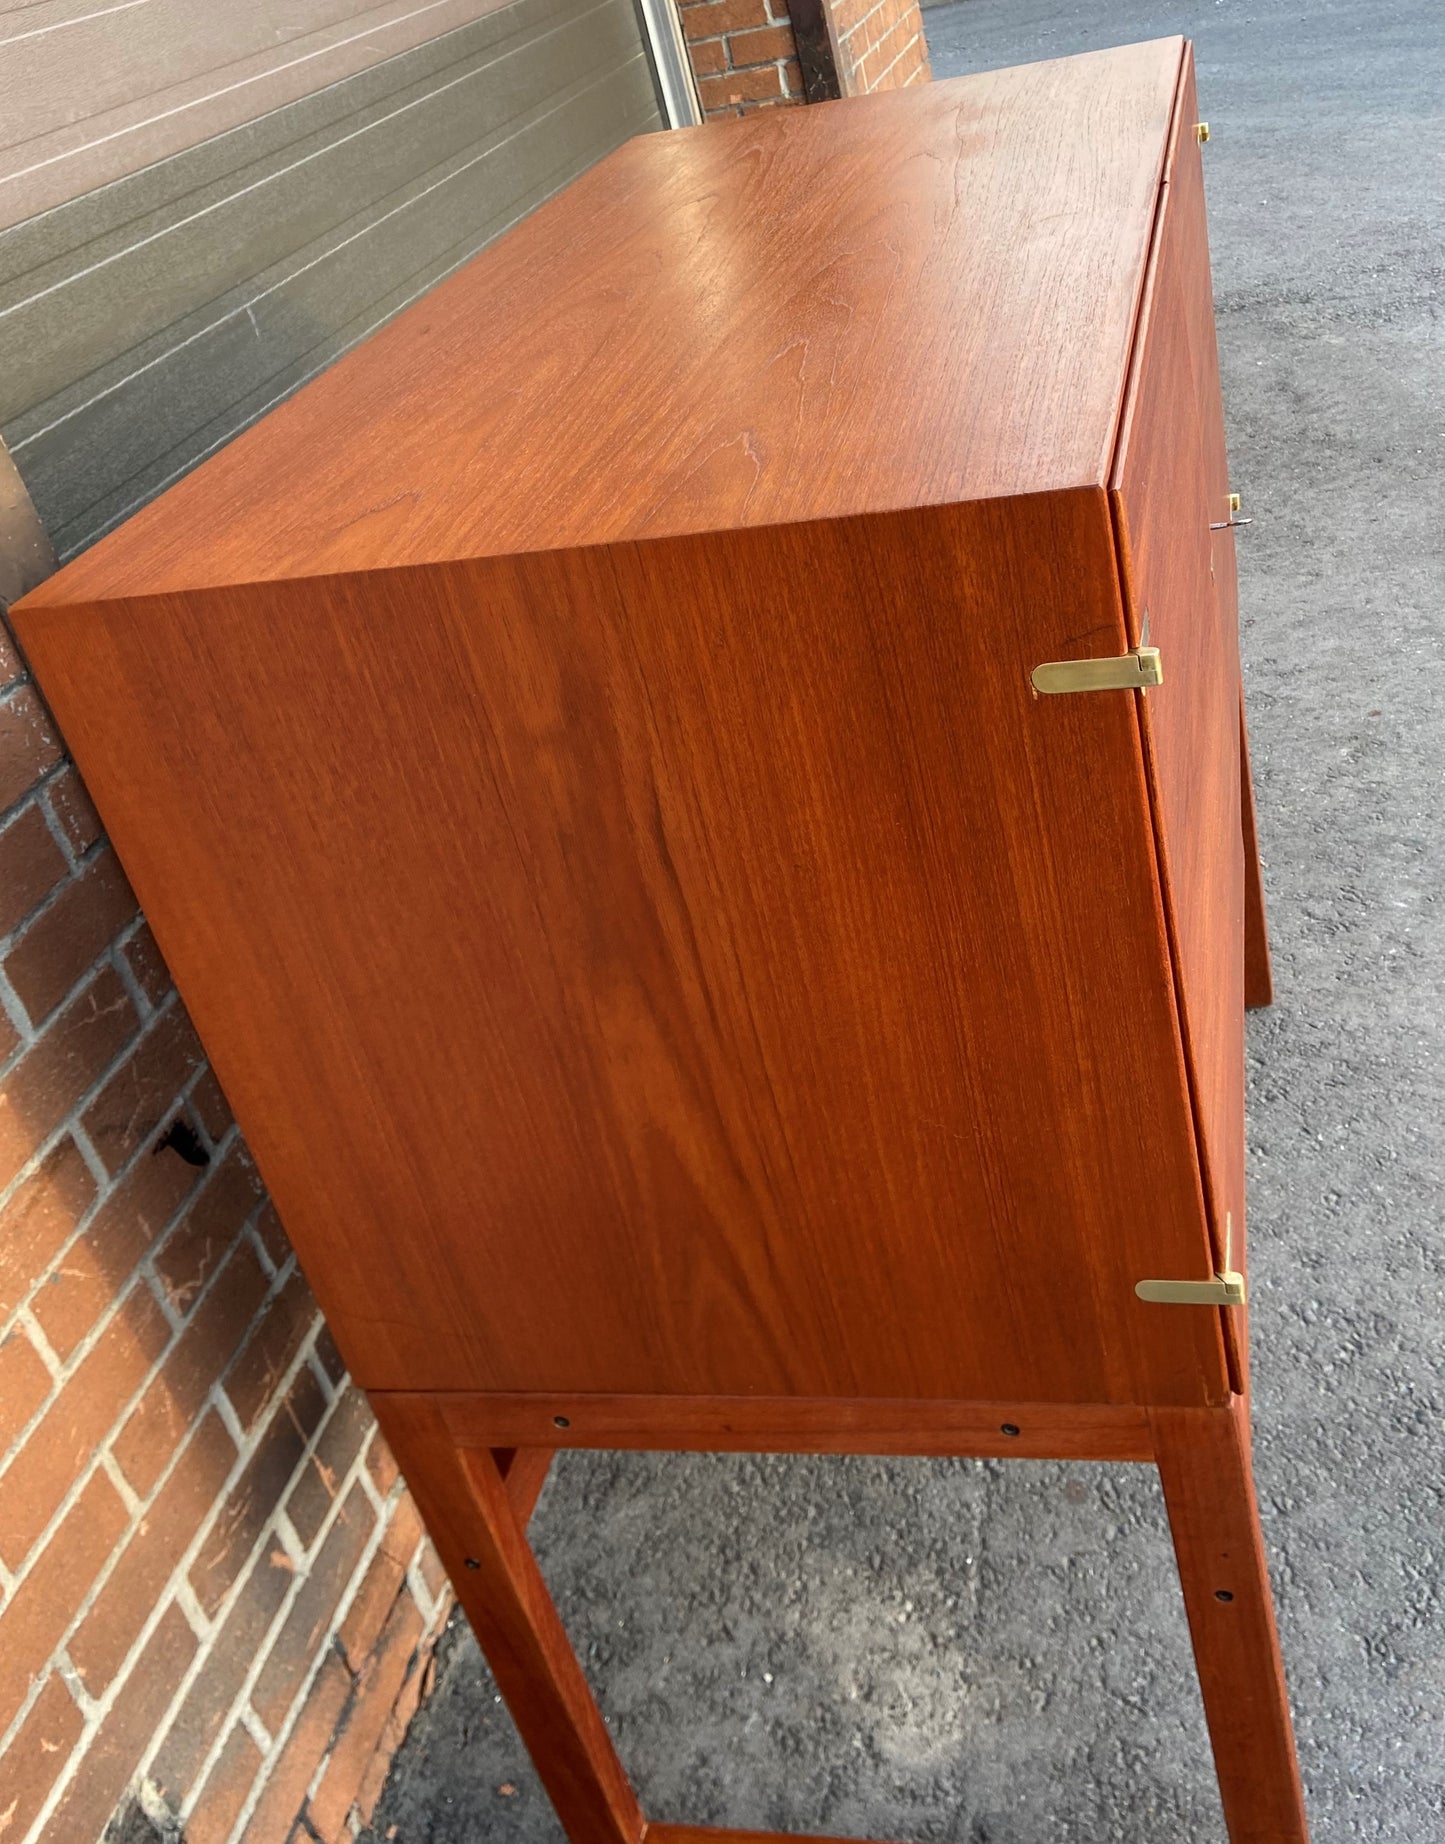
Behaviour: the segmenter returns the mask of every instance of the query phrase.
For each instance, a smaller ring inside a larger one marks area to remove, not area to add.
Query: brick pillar
[[[680,0],[680,14],[705,114],[710,119],[747,113],[758,108],[827,100],[925,81],[931,76],[919,0]]]

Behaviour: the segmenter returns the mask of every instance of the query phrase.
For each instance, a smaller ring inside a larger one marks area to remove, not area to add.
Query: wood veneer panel
[[[1209,529],[1228,516],[1222,421],[1192,69],[1186,67],[1112,494],[1119,530],[1131,639],[1138,641],[1147,614],[1150,641],[1163,653],[1164,684],[1145,695],[1140,712],[1159,831],[1159,849],[1216,1264],[1226,1261],[1226,1217],[1232,1226],[1231,1260],[1239,1267],[1244,1235],[1244,870],[1240,780],[1238,644],[1232,534]]]
[[[45,598],[60,602],[846,515],[1106,482],[1182,50],[1173,39],[632,141],[64,572]]]
[[[1133,1405],[1032,1403],[753,1398],[489,1395],[437,1396],[448,1430],[458,1445],[475,1448],[523,1441],[538,1450],[571,1447],[699,1451],[843,1453],[1143,1461],[1154,1457],[1147,1411]]]
[[[1037,660],[1124,643],[1107,499],[1096,490],[872,518],[22,614],[24,638],[354,1372],[367,1388],[1198,1402],[1226,1391],[1216,1315],[1148,1307],[1132,1291],[1141,1275],[1208,1272],[1208,1250],[1132,697],[1036,698],[1027,677]]]

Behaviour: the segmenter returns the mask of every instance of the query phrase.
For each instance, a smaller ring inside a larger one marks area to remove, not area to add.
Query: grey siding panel
[[[466,24],[507,0],[234,0],[29,0],[28,5],[0,0],[0,60],[7,104],[0,112],[0,226],[20,221]]]
[[[63,557],[83,547],[629,135],[661,126],[653,81],[630,0],[518,0],[505,10],[0,235],[0,422],[14,458]]]

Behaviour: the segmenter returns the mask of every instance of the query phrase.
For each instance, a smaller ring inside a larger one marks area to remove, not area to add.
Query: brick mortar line
[[[141,1513],[133,1517],[75,1610],[52,1652],[52,1660],[66,1653],[68,1642],[100,1596],[133,1537],[141,1517],[165,1485],[223,1385],[216,1379],[148,1497],[142,1501]],[[255,1451],[303,1358],[299,1352],[274,1395],[272,1413],[259,1422],[253,1436],[238,1446],[238,1455],[211,1505],[169,1577],[167,1586],[188,1571],[197,1546],[203,1541],[227,1496]],[[41,1537],[32,1545],[23,1568],[12,1578],[18,1588],[38,1560],[55,1530],[108,1456],[114,1426],[66,1497]],[[78,1686],[88,1704],[107,1709],[119,1685],[128,1678],[128,1667],[153,1630],[166,1603],[165,1590],[162,1599],[150,1614],[103,1698],[93,1699],[76,1673],[66,1679],[74,1691]],[[0,1736],[0,1759],[5,1754],[43,1687],[47,1673],[42,1667],[9,1727]],[[72,1749],[72,1762],[88,1747],[91,1737],[87,1729]],[[303,1347],[314,1340],[322,1321],[320,1314]],[[139,1394],[149,1385],[143,1382]]]
[[[876,2],[849,27],[844,35],[845,41],[850,41],[868,22],[884,10],[887,0],[876,0]]]
[[[271,1529],[296,1570],[303,1575],[309,1573],[311,1559],[308,1555],[307,1546],[300,1536],[288,1511],[282,1507],[278,1507],[270,1522]],[[329,1510],[323,1524],[332,1516]],[[309,1447],[306,1458],[311,1457]]]
[[[175,1307],[163,1279],[156,1268],[156,1259],[215,1180],[232,1147],[240,1139],[239,1130],[234,1125],[212,1151],[208,1171],[149,1244],[138,1260],[134,1272],[146,1280],[172,1332],[168,1350],[190,1324],[222,1268],[229,1265],[251,1226],[265,1208],[266,1199],[258,1199],[246,1216],[220,1261],[215,1274],[200,1290],[184,1312]],[[274,1284],[280,1271],[267,1265],[268,1291],[258,1311],[258,1317],[272,1297]]]
[[[91,1478],[108,1461],[115,1464],[112,1448],[115,1438],[164,1365],[183,1333],[173,1333],[130,1397],[118,1409],[107,1432],[64,1495],[50,1519],[30,1545],[19,1568],[14,1571],[13,1580],[18,1588],[38,1563],[63,1520],[82,1495]],[[224,1379],[241,1350],[236,1349],[221,1375],[213,1380],[187,1430],[186,1440],[177,1445],[151,1489],[140,1499],[141,1511],[129,1520],[124,1538],[109,1558],[86,1600],[87,1606],[104,1583],[139,1520],[164,1488],[190,1437],[201,1424],[216,1395],[224,1388]],[[19,1457],[43,1415],[42,1408],[27,1426],[26,1433],[16,1444],[0,1473],[2,1479]],[[240,1426],[233,1407],[227,1402],[230,1418],[227,1427],[244,1458],[256,1436],[236,1436],[232,1429]],[[116,1310],[147,1282],[138,1267],[116,1305]],[[229,1260],[217,1269],[197,1299],[197,1309],[228,1270]],[[254,1326],[282,1289],[273,1282],[250,1325]],[[76,1624],[72,1620],[59,1644],[63,1645]],[[8,1743],[8,1733],[0,1738],[0,1753]],[[288,1368],[288,1383],[293,1372]]]
[[[0,1083],[4,1080],[18,1064],[35,1041],[35,1028],[31,1025],[26,1011],[5,974],[0,969],[0,1007],[17,1033],[19,1041],[0,1069]],[[67,993],[66,1000],[74,995]]]
[[[219,1628],[217,1621],[206,1614],[190,1582],[188,1574],[182,1574],[179,1580],[172,1579],[172,1600],[186,1618],[201,1649],[208,1647]]]
[[[270,1751],[274,1740],[269,1730],[248,1702],[224,1725],[228,1736],[237,1727],[244,1729],[255,1745],[263,1761]],[[204,1774],[198,1774],[195,1789],[197,1796],[204,1791]],[[210,1762],[209,1757],[205,1772],[209,1772]]]
[[[78,1118],[125,1061],[158,1026],[160,1020],[181,1002],[173,987],[166,1002],[147,1019],[141,1020],[141,1030],[122,1047],[67,1112],[65,1118],[39,1145],[0,1193],[0,1214],[6,1209],[19,1188],[35,1173],[73,1120]],[[0,1070],[1,1085],[27,1049],[33,1048],[46,1033],[32,1030],[30,1038]],[[66,1004],[80,996],[89,982],[84,978],[67,994]],[[187,1093],[200,1073],[199,1068],[183,1087],[182,1093]],[[121,1173],[117,1173],[112,1183],[118,1182]]]
[[[875,36],[871,30],[865,34],[863,28],[869,22],[865,21],[858,29],[856,34],[849,37],[848,48],[856,69],[887,37],[894,28],[891,24]]]
[[[128,1162],[121,1173],[114,1179],[109,1175],[90,1136],[78,1116],[71,1119],[68,1124],[71,1136],[96,1182],[97,1194],[89,1209],[83,1213],[77,1229],[90,1221],[103,1200],[132,1168],[134,1161]],[[65,1244],[66,1251],[72,1246],[75,1239],[74,1234]],[[46,1272],[54,1267],[52,1262]]]
[[[107,951],[111,958],[118,976],[128,992],[140,1016],[148,1022],[160,1010],[160,1005],[152,1002],[142,988],[131,967],[124,951],[125,947],[136,938],[145,920],[143,914],[139,914],[116,935]]]
[[[6,829],[21,816],[26,805],[32,801],[42,806],[42,813],[68,865],[73,867],[80,863],[83,855],[76,852],[51,808],[46,804],[56,782],[67,768],[75,769],[73,758],[62,747],[62,754],[58,760],[48,765],[9,806],[0,811],[0,829]],[[23,689],[28,688],[39,698],[40,693],[27,664],[21,675],[0,697],[0,711],[16,699]],[[58,726],[54,726],[55,740],[59,742]],[[50,710],[45,706],[47,718]]]
[[[91,1696],[65,1648],[60,1647],[54,1657],[54,1670],[62,1679],[81,1713],[83,1720],[82,1735],[87,1732],[92,1713],[97,1708],[97,1700]],[[67,1762],[67,1778],[71,1763]]]
[[[146,1157],[155,1156],[156,1141],[147,1137],[113,1177],[98,1178],[97,1193],[80,1217],[70,1235],[31,1283],[9,1318],[0,1322],[0,1340],[7,1334],[19,1312],[29,1308],[38,1293],[92,1228],[98,1215]],[[211,1142],[209,1169],[164,1222],[124,1283],[132,1282],[172,1233],[212,1180],[241,1133],[234,1121],[219,1141]],[[91,1349],[113,1317],[120,1300],[120,1291],[77,1345],[64,1365],[67,1380]],[[93,1146],[79,1121],[66,1120],[31,1162],[37,1170],[64,1132],[70,1132],[83,1154],[87,1151],[99,1162]],[[184,1106],[210,1065],[202,1064],[176,1095],[176,1106]],[[16,1187],[35,1174],[28,1165],[15,1180]],[[0,1206],[0,1218],[10,1196]],[[259,1203],[255,1215],[265,1206]]]
[[[447,1593],[445,1587],[439,1596],[433,1597],[427,1586],[420,1567],[421,1559],[427,1548],[428,1538],[424,1535],[419,1541],[404,1574],[404,1580],[424,1619],[424,1630],[429,1630],[439,1611],[445,1604]]]
[[[53,803],[54,787],[67,765],[73,768],[73,759],[67,754],[63,760],[45,773],[33,785],[31,791],[49,830],[67,863],[75,870],[79,867],[83,854],[77,851],[63,825]],[[27,681],[33,683],[27,670]]]
[[[910,23],[907,18],[894,20],[869,47],[866,55],[872,55],[888,43],[890,39],[899,33],[908,30]],[[915,31],[906,42],[912,42],[912,38],[917,36]]]
[[[57,827],[51,826],[51,831],[65,856],[66,872],[48,893],[5,934],[0,934],[0,962],[39,923],[58,905],[105,849],[115,850],[104,833],[82,856],[76,856],[57,835]],[[52,1011],[57,1010],[83,984],[95,965],[123,936],[128,937],[134,933],[137,920],[141,919],[137,908],[137,916],[127,921],[91,964],[74,981],[64,997]],[[36,784],[34,804],[45,818],[49,810],[47,804],[39,795],[40,784]],[[13,823],[23,817],[23,807],[15,812]],[[43,1027],[43,1021],[30,1027],[37,1034]]]
[[[888,11],[887,0],[879,0],[879,6],[872,7],[843,34],[849,45],[860,39],[870,39]],[[886,31],[891,31],[897,20],[887,25]]]
[[[322,1391],[324,1399],[329,1403],[333,1403],[343,1394],[350,1377],[349,1373],[343,1373],[340,1383],[334,1384],[320,1358],[314,1342],[310,1348],[309,1360],[312,1371]]]
[[[916,32],[900,50],[874,81],[875,85],[880,84],[885,77],[893,70],[922,35]]]
[[[51,1387],[40,1406],[13,1442],[11,1451],[0,1463],[0,1478],[25,1445],[32,1431],[56,1396],[66,1380],[65,1367],[30,1308],[31,1294],[16,1308],[3,1334],[7,1339],[16,1329],[23,1330],[51,1379]]]
[[[248,1796],[226,1839],[226,1844],[238,1844],[306,1707],[316,1679],[327,1657],[333,1654],[336,1634],[343,1623],[390,1524],[378,1520],[334,1609],[328,1629],[276,1734],[272,1737]],[[371,1439],[364,1441],[335,1496],[328,1515],[315,1540],[315,1552],[318,1556],[359,1471],[364,1469]],[[209,1757],[182,1809],[183,1822],[188,1821],[213,1763]],[[248,1672],[243,1691],[246,1707],[268,1653],[261,1654]],[[282,1605],[287,1611],[302,1582],[309,1578],[309,1571],[298,1575]],[[223,1729],[211,1753],[218,1757],[227,1729]],[[317,1771],[321,1771],[331,1752],[328,1748]],[[355,1676],[343,1658],[343,1663],[354,1684]],[[305,1794],[310,1797],[314,1774]]]
[[[278,1506],[264,1524],[212,1618],[212,1638],[223,1630],[265,1548],[278,1541],[292,1567],[293,1579],[258,1644],[257,1655],[226,1712],[213,1743],[196,1770],[192,1794],[197,1797],[234,1724],[249,1706],[250,1690],[307,1571],[305,1551],[287,1514]],[[309,1358],[324,1321],[318,1311],[316,1321],[274,1393],[269,1414],[258,1424],[248,1446],[242,1444],[240,1465],[244,1468],[282,1411],[292,1385]],[[332,1416],[326,1415],[307,1442],[287,1487],[307,1464]],[[166,1727],[159,1727],[137,1770],[137,1779],[145,1777],[166,1737]],[[210,1658],[209,1642],[199,1652],[186,1679],[189,1686]],[[233,1422],[240,1425],[228,1400],[225,1406]],[[257,1747],[264,1757],[271,1741],[268,1732],[266,1745]],[[212,1393],[223,1397],[223,1387],[217,1381]],[[322,1523],[329,1528],[334,1506]]]
[[[86,1720],[62,1771],[23,1844],[38,1836],[67,1789],[79,1775],[95,1735],[128,1684],[134,1664],[175,1598],[177,1585],[185,1579],[216,1518],[285,1399],[285,1395],[323,1321],[318,1312],[317,1321],[275,1393],[270,1414],[259,1422],[248,1446],[243,1447],[168,1578],[167,1583],[102,1697],[93,1698],[71,1665],[65,1679]],[[132,1785],[144,1778],[188,1690],[210,1656],[209,1642],[203,1640],[150,1738],[150,1742],[132,1778]],[[70,1637],[98,1598],[135,1530],[132,1523],[75,1613],[52,1654],[58,1669]],[[272,1527],[269,1522],[248,1554],[247,1562],[218,1608],[213,1630],[219,1630],[241,1590],[250,1567]],[[216,1380],[191,1424],[186,1439],[177,1449],[151,1495],[160,1492],[222,1385]],[[11,1728],[0,1739],[1,1760],[49,1675],[42,1668]],[[279,1621],[297,1591],[294,1579],[276,1614]],[[266,1656],[264,1646],[252,1668],[254,1674]],[[275,1630],[275,1620],[264,1637],[269,1641]],[[334,1505],[324,1523],[328,1526],[335,1514]]]
[[[242,1231],[242,1239],[248,1240],[268,1280],[274,1280],[285,1270],[294,1270],[294,1257],[289,1257],[278,1264],[273,1260],[257,1227],[259,1220],[266,1207],[264,1203],[248,1217]]]
[[[145,1502],[126,1478],[112,1451],[108,1446],[100,1450],[97,1470],[104,1472],[124,1504],[133,1528],[144,1514]]]
[[[197,1295],[195,1305],[185,1319],[178,1319],[157,1292],[152,1256],[173,1233],[204,1187],[199,1185],[178,1207],[147,1252],[125,1278],[107,1306],[62,1365],[33,1315],[32,1303],[41,1288],[85,1234],[96,1209],[108,1199],[108,1193],[98,1197],[76,1230],[0,1329],[0,1340],[9,1335],[17,1325],[23,1325],[52,1376],[52,1387],[13,1442],[10,1450],[0,1461],[0,1481],[10,1471],[55,1402],[135,1292],[143,1287],[156,1302],[171,1330],[167,1342],[135,1394],[123,1403],[102,1441],[97,1444],[97,1455],[106,1450],[139,1396],[151,1382],[231,1258],[252,1218],[247,1220],[227,1256]],[[15,1573],[22,1579],[45,1537],[83,1487],[83,1479],[70,1487],[60,1508]],[[274,1274],[257,1317],[276,1292]],[[257,1217],[266,1206],[259,1202],[251,1217]]]

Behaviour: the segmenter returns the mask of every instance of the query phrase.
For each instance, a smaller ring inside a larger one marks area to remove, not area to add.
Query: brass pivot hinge
[[[1042,695],[1116,689],[1142,689],[1163,683],[1160,649],[1142,645],[1120,656],[1101,658],[1047,662],[1036,666],[1031,673],[1031,684]]]
[[[1199,1281],[1177,1280],[1142,1280],[1136,1283],[1135,1292],[1143,1300],[1156,1303],[1226,1306],[1239,1306],[1247,1303],[1244,1276],[1235,1270],[1222,1270],[1209,1280]]]
[[[1207,120],[1195,124],[1195,134],[1197,141],[1201,144],[1209,143],[1210,137],[1210,128]]]
[[[1232,529],[1248,526],[1252,523],[1252,518],[1239,516],[1242,503],[1241,494],[1231,492],[1228,498],[1229,517],[1224,521],[1210,524],[1210,531]]]
[[[1244,1275],[1228,1266],[1232,1255],[1232,1213],[1226,1213],[1224,1259],[1226,1265],[1209,1280],[1142,1280],[1136,1283],[1135,1292],[1143,1300],[1156,1303],[1219,1306],[1242,1306],[1247,1302]]]

